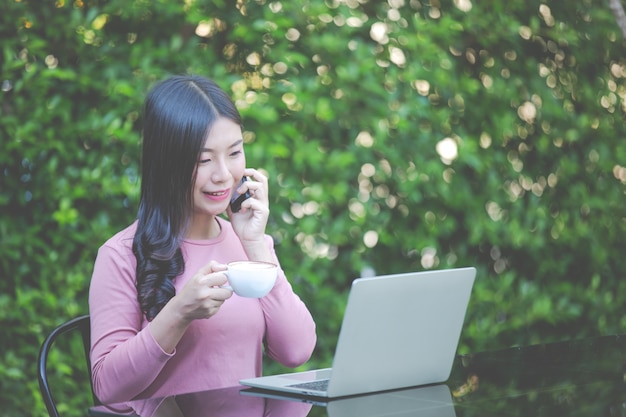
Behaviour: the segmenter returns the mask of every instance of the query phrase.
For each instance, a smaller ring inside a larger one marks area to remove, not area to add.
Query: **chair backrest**
[[[91,388],[92,397],[95,405],[99,405],[100,403],[93,390],[93,385],[91,377],[90,348],[90,322],[89,315],[83,315],[70,320],[60,325],[48,334],[41,346],[38,359],[38,375],[40,390],[42,396],[50,417],[59,417],[58,411],[48,382],[47,363],[49,353],[53,344],[57,338],[68,335],[74,332],[79,332],[82,338],[86,362]]]

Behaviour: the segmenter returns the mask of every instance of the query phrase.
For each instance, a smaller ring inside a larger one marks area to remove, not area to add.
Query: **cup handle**
[[[226,289],[232,291],[234,291],[231,285],[226,284],[221,286],[218,288]],[[227,280],[229,277],[229,275],[227,270],[223,271],[221,271],[225,276],[226,274]]]

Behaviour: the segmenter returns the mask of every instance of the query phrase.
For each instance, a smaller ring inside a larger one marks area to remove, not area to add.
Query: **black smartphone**
[[[251,196],[248,190],[243,194],[238,194],[236,191],[231,199],[230,206],[232,212],[235,213],[240,211],[242,202]],[[248,180],[247,176],[243,176],[242,179],[235,189],[238,189],[244,182]]]

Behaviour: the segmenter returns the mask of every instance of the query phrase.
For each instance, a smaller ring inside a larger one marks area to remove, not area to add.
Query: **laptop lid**
[[[347,303],[331,369],[322,372],[318,370],[242,380],[241,384],[263,389],[277,390],[331,398],[444,382],[449,378],[476,272],[475,267],[444,270],[428,271],[360,278],[353,281]],[[307,381],[320,374],[331,374],[327,392],[312,392],[307,389],[300,391],[290,386],[299,381]]]
[[[336,349],[328,391],[330,396],[347,395],[437,383],[446,381],[450,374],[475,276],[475,268],[454,269],[420,272],[357,279],[353,282]]]

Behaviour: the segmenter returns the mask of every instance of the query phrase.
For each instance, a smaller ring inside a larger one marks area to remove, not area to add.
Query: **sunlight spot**
[[[391,47],[389,48],[390,56],[390,60],[395,64],[400,67],[404,66],[406,62],[406,58],[404,52],[400,49],[395,47]]]
[[[84,34],[83,35],[83,41],[87,44],[93,44],[96,38],[94,31],[90,30],[85,30]]]
[[[492,138],[491,137],[488,133],[484,132],[482,132],[480,138],[480,146],[484,149],[486,149],[490,147],[492,142]]]
[[[390,8],[387,13],[387,15],[388,19],[395,22],[399,21],[402,17],[402,16],[398,10],[393,8]]]
[[[292,42],[296,42],[300,37],[300,33],[297,29],[293,28],[289,28],[291,29],[288,29],[285,36],[286,38],[287,39]]]
[[[370,37],[375,41],[381,44],[385,44],[388,43],[389,39],[387,36],[387,28],[384,22],[377,22],[372,25],[370,32]]]
[[[622,65],[615,63],[614,62],[611,66],[610,70],[613,76],[617,78],[622,78],[626,77],[626,68]]]
[[[288,66],[283,62],[277,62],[272,67],[274,72],[281,75],[286,73],[288,69]]]
[[[450,165],[454,159],[456,159],[458,155],[458,147],[456,142],[452,138],[446,137],[437,143],[436,150],[442,160],[445,164]]]
[[[532,35],[532,31],[530,27],[526,26],[520,26],[519,31],[520,36],[524,39],[527,40],[529,40],[530,39]]]
[[[58,59],[53,55],[47,55],[44,61],[47,66],[49,69],[53,69],[57,67],[58,65]]]
[[[455,173],[454,169],[448,168],[443,171],[442,176],[445,182],[447,183],[451,183]]]
[[[468,12],[472,9],[472,4],[470,0],[454,0],[454,3],[457,8],[462,11],[467,13]]]
[[[374,277],[376,276],[376,272],[375,269],[370,266],[366,266],[362,268],[360,274],[361,277]]]
[[[356,145],[368,148],[372,147],[374,143],[374,139],[369,132],[365,131],[360,131],[355,140]]]
[[[497,221],[501,220],[502,216],[502,210],[498,204],[494,202],[487,202],[485,207],[487,212],[489,216],[493,221]]]
[[[195,34],[198,36],[207,38],[211,36],[214,28],[211,21],[202,21],[200,22],[199,22],[195,30]]]
[[[430,89],[430,85],[428,81],[424,80],[417,80],[413,83],[419,95],[426,96],[429,94]]]
[[[432,268],[437,266],[439,262],[436,249],[431,247],[425,247],[421,252],[421,264],[423,268],[428,269]]]
[[[286,105],[290,106],[294,105],[297,101],[297,98],[295,94],[293,93],[286,93],[282,96],[282,100]]]
[[[356,200],[351,200],[348,207],[350,212],[350,218],[353,220],[361,219],[365,217],[366,213],[365,207],[364,207],[362,203]]]
[[[261,61],[261,56],[257,52],[253,52],[246,57],[246,61],[249,65],[256,66],[260,65]]]
[[[97,30],[101,30],[104,27],[108,20],[108,15],[106,14],[102,14],[95,18],[92,24],[92,27]]]
[[[441,16],[441,11],[439,8],[435,7],[431,7],[429,10],[428,14],[430,18],[435,19],[439,19]]]
[[[282,3],[280,2],[271,2],[269,6],[271,11],[274,13],[279,13],[283,8]]]
[[[372,177],[376,174],[376,169],[374,165],[370,163],[366,163],[362,165],[361,170],[361,174],[365,176],[366,177]]]
[[[539,6],[539,11],[545,22],[547,26],[554,26],[555,22],[555,20],[551,13],[550,9],[547,5],[543,4]]]
[[[519,106],[517,112],[519,117],[527,123],[532,124],[537,115],[537,110],[535,106],[532,102],[528,101]]]
[[[558,177],[554,173],[550,173],[548,177],[548,185],[552,188],[553,188],[557,185],[558,181]]]
[[[504,56],[506,60],[512,61],[516,60],[517,56],[517,55],[516,51],[512,50],[510,51],[505,52]]]
[[[371,248],[375,247],[378,242],[378,233],[375,231],[369,230],[371,231],[366,232],[363,237],[363,241],[366,247]]]
[[[616,164],[613,168],[613,174],[616,179],[626,184],[626,168],[622,166]]]
[[[350,27],[358,28],[362,27],[363,23],[364,23],[362,19],[358,18],[359,17],[352,16],[347,19],[346,24]]]
[[[304,217],[304,211],[302,205],[299,203],[296,203],[292,204],[290,209],[291,213],[295,218],[299,219]]]
[[[492,77],[486,74],[481,74],[480,76],[483,86],[488,89],[492,87],[493,85],[493,81]]]

